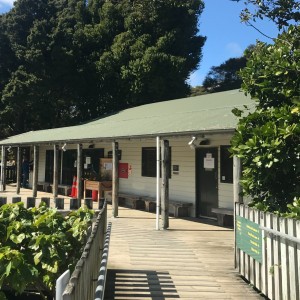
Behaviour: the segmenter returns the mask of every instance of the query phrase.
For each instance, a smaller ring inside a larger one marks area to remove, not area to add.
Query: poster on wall
[[[204,168],[207,169],[214,169],[215,165],[215,159],[213,158],[211,153],[206,153],[206,157],[204,157]]]

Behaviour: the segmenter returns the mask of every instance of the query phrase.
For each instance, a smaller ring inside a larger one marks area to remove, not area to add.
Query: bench
[[[136,195],[130,194],[119,193],[118,197],[119,203],[123,203],[130,208],[135,209],[140,209],[144,210],[145,208],[145,203],[140,199],[141,197]]]
[[[192,205],[192,203],[190,203],[179,201],[170,200],[169,202],[169,206],[174,208],[174,217],[188,217],[189,215],[189,209]]]
[[[38,182],[37,185],[37,190],[40,191],[48,192],[48,189],[50,185],[50,183],[46,182]]]
[[[217,222],[219,226],[226,226],[231,225],[232,221],[231,223],[225,216],[233,216],[234,214],[234,213],[233,209],[223,208],[213,208],[212,207],[211,212],[216,214],[217,216]]]
[[[174,213],[174,217],[188,217],[189,215],[189,209],[192,205],[192,203],[183,202],[181,201],[169,200],[169,207],[172,208],[173,208]],[[145,210],[148,212],[155,212],[156,210],[156,199],[152,197],[144,196],[143,195],[140,199],[145,202]]]
[[[58,194],[65,195],[65,196],[69,196],[71,194],[72,186],[68,185],[58,184]],[[53,185],[52,183],[48,185],[51,187],[51,192],[53,192]]]
[[[119,193],[119,205],[124,204],[131,208],[136,209],[140,209],[144,210],[148,212],[156,212],[156,198],[151,197],[147,196],[139,196],[131,194]],[[169,207],[173,209],[174,213],[174,217],[188,217],[189,215],[189,209],[194,205],[191,203],[183,202],[181,201],[169,200]],[[106,196],[106,200],[111,203],[111,192],[109,192]]]

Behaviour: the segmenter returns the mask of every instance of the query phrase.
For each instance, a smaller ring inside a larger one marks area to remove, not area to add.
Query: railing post
[[[44,202],[47,207],[50,207],[50,198],[48,197],[42,197],[41,200],[41,202]]]
[[[58,209],[64,209],[64,198],[56,197],[55,200],[55,207]]]

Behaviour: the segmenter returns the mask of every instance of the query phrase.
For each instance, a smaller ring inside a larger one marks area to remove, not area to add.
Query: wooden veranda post
[[[233,192],[234,204],[237,203],[243,203],[243,199],[241,194],[242,190],[240,183],[242,171],[241,166],[241,161],[239,157],[234,156],[233,161]]]
[[[161,143],[161,150],[162,168],[162,172],[161,193],[161,209],[162,225],[163,229],[167,229],[169,226],[169,182],[170,158],[170,154],[169,141],[167,140],[162,140]]]
[[[118,168],[119,163],[118,152],[118,143],[116,142],[112,142],[113,161],[112,180],[112,213],[113,217],[117,217],[118,215],[118,201],[119,187]]]
[[[234,228],[235,232],[234,237],[234,243],[236,246],[236,225],[235,227],[236,221],[236,203],[242,203],[243,199],[241,194],[242,190],[240,183],[242,171],[241,164],[241,159],[234,155],[233,160],[233,196],[234,204],[233,202],[234,212]],[[237,255],[237,249],[235,245],[234,250],[234,265],[236,269],[239,263],[238,262],[239,257]]]
[[[77,198],[81,200],[83,188],[82,185],[82,144],[78,144],[77,147]]]
[[[17,147],[17,158],[16,169],[17,175],[16,192],[18,194],[20,194],[21,178],[21,151],[20,147]]]
[[[54,198],[58,196],[58,182],[59,178],[58,169],[58,157],[59,159],[58,145],[54,145],[54,155],[53,178],[53,196]]]
[[[38,172],[38,168],[39,150],[39,146],[35,145],[34,144],[34,148],[33,167],[33,178],[32,193],[33,197],[37,197],[37,190]]]
[[[5,163],[6,159],[5,152],[5,148],[6,147],[2,146],[1,151],[1,171],[0,186],[0,190],[3,191],[5,190]]]
[[[6,175],[7,159],[6,147],[4,147],[4,158],[2,166],[3,166],[3,182],[2,180],[3,186],[3,191],[7,190],[6,189],[6,179],[7,181]]]

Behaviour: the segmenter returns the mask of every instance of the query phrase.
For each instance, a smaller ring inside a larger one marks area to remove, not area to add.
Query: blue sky
[[[251,44],[255,44],[257,39],[268,43],[272,43],[272,41],[261,34],[253,28],[241,23],[239,17],[240,13],[244,7],[243,1],[237,2],[233,2],[229,0],[204,0],[205,6],[204,11],[200,17],[199,24],[200,34],[206,36],[207,39],[203,49],[203,57],[199,67],[190,77],[189,83],[193,86],[201,85],[204,78],[212,66],[217,66],[224,62],[228,59],[234,57],[239,57],[243,55],[243,51]],[[276,37],[278,32],[273,23],[266,20],[253,24],[265,34],[272,37]]]
[[[271,43],[271,40],[265,37],[253,28],[245,25],[240,22],[239,14],[244,7],[243,1],[237,2],[233,2],[229,0],[204,0],[205,4],[205,9],[199,20],[199,27],[201,35],[207,36],[207,40],[203,49],[203,57],[198,69],[190,76],[189,83],[193,86],[201,85],[204,78],[212,66],[217,66],[224,62],[228,59],[234,57],[240,57],[248,46],[255,43],[257,39],[266,42]],[[266,20],[254,24],[267,35],[272,37],[276,37],[278,32],[273,23]],[[14,0],[0,0],[0,14],[7,11],[12,7]]]

